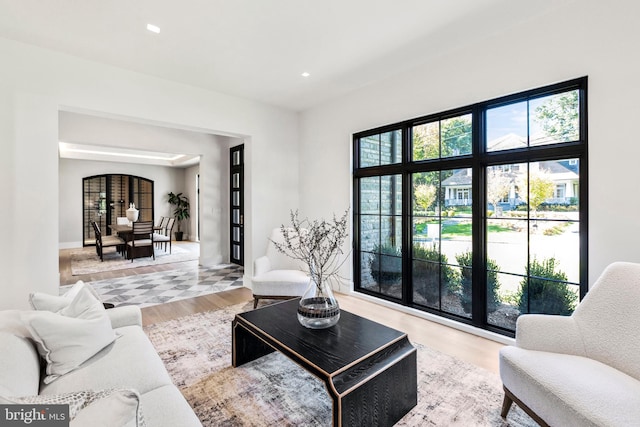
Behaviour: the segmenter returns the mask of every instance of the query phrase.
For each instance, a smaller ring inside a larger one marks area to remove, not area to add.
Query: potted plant
[[[190,206],[188,198],[181,193],[175,194],[171,191],[168,195],[168,202],[175,207],[173,214],[175,219],[177,223],[177,231],[173,234],[175,234],[176,241],[183,241],[183,232],[181,229],[181,224],[182,220],[188,219],[190,216],[189,210]]]

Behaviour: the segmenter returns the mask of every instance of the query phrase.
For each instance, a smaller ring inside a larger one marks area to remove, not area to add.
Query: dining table
[[[128,224],[113,224],[108,226],[112,233],[116,233],[120,237],[126,242],[130,241],[132,237],[133,226]],[[153,255],[149,252],[153,251],[153,246],[141,246],[141,247],[135,247],[137,256],[149,256]],[[127,259],[131,259],[129,253],[126,246],[122,248],[125,254]],[[137,252],[139,251],[144,251],[144,254]]]

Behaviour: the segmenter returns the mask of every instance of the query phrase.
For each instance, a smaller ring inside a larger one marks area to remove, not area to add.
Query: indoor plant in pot
[[[347,236],[347,211],[338,219],[335,214],[331,220],[318,220],[300,219],[297,211],[291,211],[291,222],[289,226],[281,225],[281,231],[283,238],[283,243],[273,242],[277,250],[286,255],[303,263],[311,279],[309,286],[301,298],[297,318],[303,326],[314,329],[328,328],[336,324],[340,317],[339,305],[333,294],[331,281],[339,277],[339,270],[344,261],[342,246]]]
[[[188,219],[190,216],[189,210],[190,206],[188,198],[181,193],[175,194],[171,191],[168,195],[168,201],[171,205],[175,206],[173,214],[175,219],[177,223],[177,231],[173,234],[175,234],[176,241],[182,241],[183,237],[183,232],[181,229],[181,224],[182,220]]]

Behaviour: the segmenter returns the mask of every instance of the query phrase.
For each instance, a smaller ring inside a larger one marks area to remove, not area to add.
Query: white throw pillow
[[[144,427],[145,423],[140,404],[140,397],[137,391],[130,389],[111,389],[99,391],[84,391],[65,393],[58,395],[43,395],[19,397],[0,397],[0,404],[23,404],[48,405],[69,404],[70,427],[76,426],[109,427],[113,426]]]
[[[116,337],[109,318],[101,302],[95,299],[89,291],[83,287],[79,291],[70,304],[56,313],[45,311],[23,312],[23,318],[24,322],[37,345],[39,353],[45,360],[47,364],[45,372],[44,384],[48,384],[60,376],[72,371],[112,342]]]
[[[79,280],[64,294],[61,296],[56,296],[40,292],[32,293],[31,292],[29,300],[33,309],[38,310],[43,310],[57,312],[70,304],[74,297],[78,294],[81,289],[86,289],[100,302],[101,298],[94,288],[80,280]]]

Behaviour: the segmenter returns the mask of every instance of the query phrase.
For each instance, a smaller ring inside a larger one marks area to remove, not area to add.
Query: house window
[[[504,97],[354,135],[354,273],[356,291],[364,293],[508,335],[513,335],[517,316],[524,313],[570,314],[587,289],[586,180],[586,77],[571,81]]]

